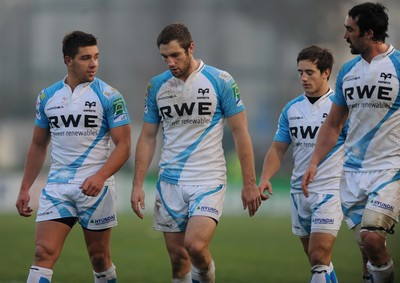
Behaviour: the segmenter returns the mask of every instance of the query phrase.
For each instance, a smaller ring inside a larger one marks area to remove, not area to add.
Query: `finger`
[[[247,206],[247,202],[243,199],[242,200],[243,209],[246,210]]]

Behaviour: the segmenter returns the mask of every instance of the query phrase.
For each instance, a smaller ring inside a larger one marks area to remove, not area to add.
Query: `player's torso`
[[[172,76],[171,72],[166,72],[155,78],[149,83],[145,110],[144,121],[152,123],[161,123],[163,130],[163,147],[160,162],[160,176],[161,180],[172,183],[187,184],[222,184],[226,182],[226,171],[224,154],[222,147],[223,129],[225,117],[229,117],[244,110],[236,84],[231,76],[225,72],[201,63],[198,69],[184,82]]]
[[[205,128],[209,126],[217,110],[218,103],[216,90],[210,82],[202,74],[198,73],[193,77],[191,77],[185,82],[173,77],[164,84],[160,89],[156,97],[159,113],[164,131],[166,135],[177,133],[194,137],[201,133]]]
[[[330,91],[312,104],[305,96],[289,107],[287,111],[288,129],[293,146],[293,168],[291,180],[291,193],[301,193],[301,180],[314,150],[320,128],[328,116],[332,103],[329,97],[333,93]],[[341,170],[343,153],[343,145],[340,144],[341,150],[334,150],[328,155],[329,161],[321,164],[318,169],[318,173],[313,183],[309,187],[310,192],[332,193],[337,195],[340,174]]]
[[[313,104],[306,98],[292,105],[287,112],[290,136],[293,146],[295,150],[305,151],[313,150],[316,142],[318,130],[327,117],[331,106],[331,101],[329,100],[329,96],[324,96]]]
[[[399,78],[400,66],[397,58],[392,56],[398,51],[392,51],[385,55],[381,55],[374,58],[369,64],[363,60],[358,61],[343,77],[342,82],[342,92],[349,109],[349,132],[346,142],[346,166],[356,170],[363,168],[370,170],[378,170],[379,168],[400,167],[400,162],[396,162],[396,155],[400,154],[400,129],[398,125],[400,121]]]
[[[72,94],[68,88],[64,88],[56,92],[46,103],[44,111],[48,120],[53,141],[57,148],[68,148],[71,150],[79,150],[79,147],[86,151],[87,145],[91,144],[98,135],[103,123],[104,115],[104,108],[98,96],[90,87],[90,85],[83,87],[79,85]]]
[[[51,166],[48,178],[48,182],[66,183],[82,183],[89,176],[93,175],[108,159],[110,148],[109,125],[108,125],[103,101],[101,101],[100,94],[95,91],[90,84],[82,84],[76,87],[72,93],[70,86],[60,84],[58,89],[49,88],[42,92],[39,96],[43,104],[43,114],[38,114],[37,121],[43,127],[48,126],[51,134],[51,140],[52,146],[51,155],[52,159]],[[113,183],[113,178],[109,178],[108,182]],[[42,119],[39,115],[44,115],[46,119]]]

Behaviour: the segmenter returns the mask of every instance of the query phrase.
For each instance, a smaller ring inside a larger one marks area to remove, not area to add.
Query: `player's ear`
[[[325,79],[329,80],[329,78],[331,74],[331,69],[327,68],[322,74]]]
[[[188,54],[191,55],[194,53],[195,45],[194,47],[194,42],[191,42],[188,48]]]
[[[64,62],[67,66],[72,62],[72,58],[69,56],[64,56]]]
[[[369,29],[369,30],[365,32],[366,37],[371,40],[373,40],[374,36],[374,34],[373,30]]]

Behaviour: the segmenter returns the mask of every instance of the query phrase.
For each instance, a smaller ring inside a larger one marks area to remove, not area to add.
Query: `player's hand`
[[[313,182],[314,178],[317,173],[317,165],[313,164],[309,164],[308,167],[307,167],[302,179],[302,188],[303,194],[307,197],[309,196],[308,185]]]
[[[131,206],[136,215],[140,218],[143,219],[144,217],[141,211],[145,209],[145,195],[144,191],[142,187],[135,187],[132,189],[131,198]]]
[[[272,185],[269,180],[261,180],[258,186],[258,189],[260,193],[261,199],[264,201],[270,198],[270,194],[271,196],[273,194]],[[265,194],[265,191],[268,191],[269,194]]]
[[[29,206],[30,196],[28,191],[20,191],[16,203],[16,207],[20,216],[28,217],[32,216],[33,209]]]
[[[254,216],[258,209],[258,208],[261,204],[261,196],[257,186],[253,185],[248,185],[243,187],[242,192],[241,199],[242,197],[242,202],[244,210],[247,208],[250,217]]]
[[[82,193],[85,195],[94,197],[98,195],[103,188],[104,187],[105,179],[100,176],[95,174],[87,178],[81,186]]]

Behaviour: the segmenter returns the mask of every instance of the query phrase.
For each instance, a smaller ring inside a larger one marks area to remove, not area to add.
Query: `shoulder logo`
[[[232,78],[232,76],[228,73],[223,71],[223,72],[220,73],[219,77],[221,78],[227,82],[229,82]]]
[[[231,87],[232,87],[233,92],[236,104],[239,104],[240,100],[241,102],[241,97],[240,92],[238,86],[236,82],[234,82]]]

